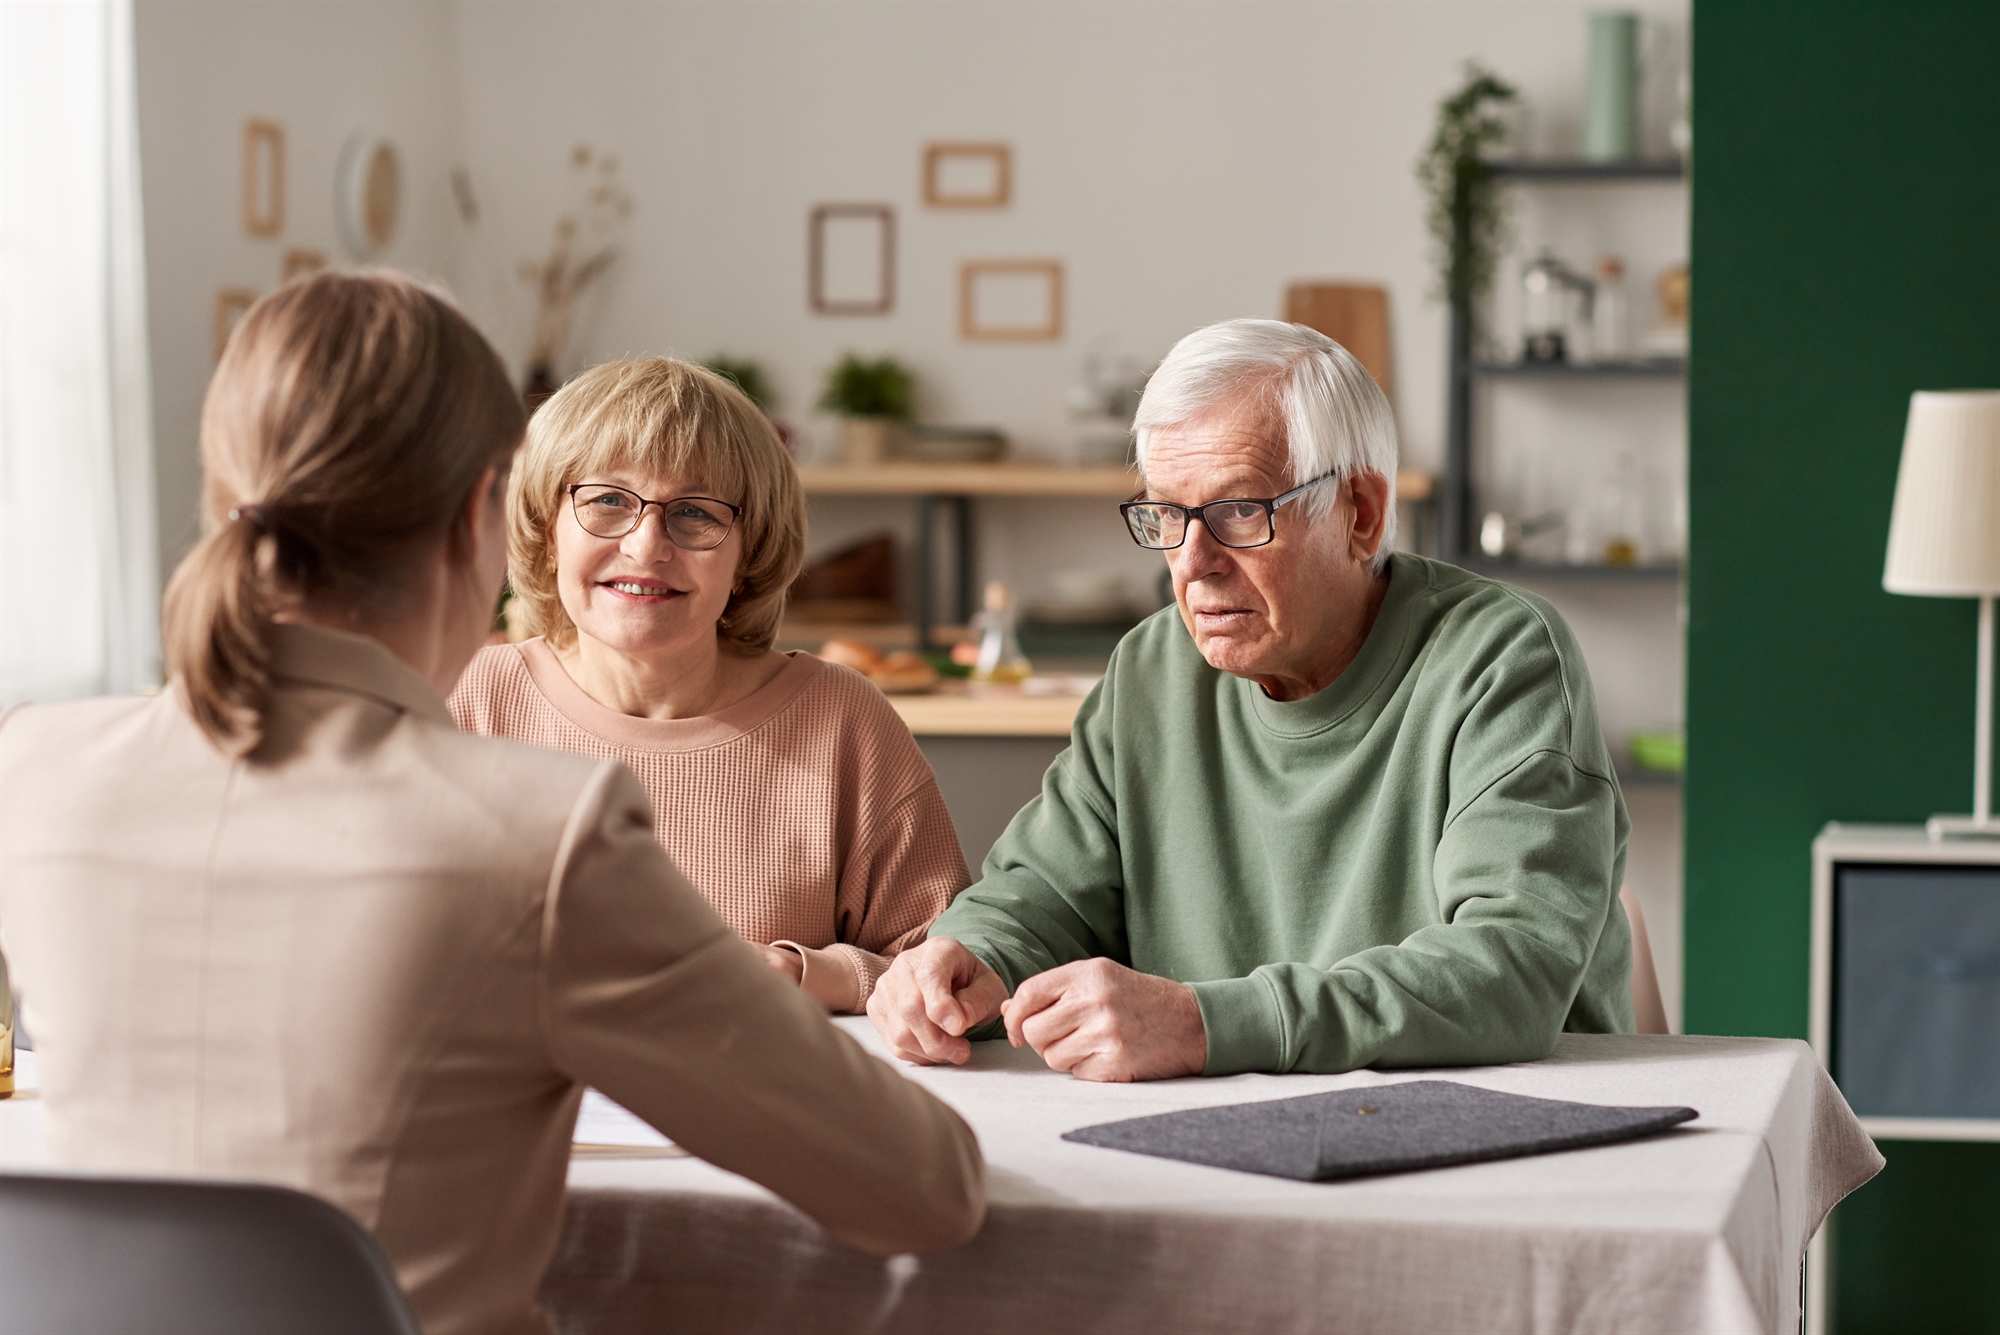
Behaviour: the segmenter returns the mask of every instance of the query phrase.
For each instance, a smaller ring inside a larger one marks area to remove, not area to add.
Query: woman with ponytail
[[[955,1115],[826,1024],[823,1010],[773,972],[691,889],[652,836],[646,792],[623,766],[459,732],[444,700],[483,641],[506,566],[505,485],[525,422],[500,360],[460,313],[430,289],[392,274],[322,274],[277,290],[243,317],[216,370],[202,416],[203,532],[169,583],[163,617],[169,688],[158,695],[19,709],[0,722],[0,940],[38,1050],[53,1158],[82,1171],[259,1178],[321,1194],[376,1231],[427,1332],[545,1332],[534,1298],[559,1230],[569,1137],[584,1086],[596,1086],[698,1155],[766,1184],[848,1243],[883,1255],[956,1245],[983,1215],[983,1168],[973,1136]]]

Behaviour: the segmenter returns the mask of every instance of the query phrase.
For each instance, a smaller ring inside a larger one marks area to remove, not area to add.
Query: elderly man
[[[1030,1043],[1052,1067],[1095,1080],[1519,1061],[1546,1055],[1559,1031],[1631,1032],[1630,936],[1618,899],[1628,824],[1579,650],[1554,609],[1530,594],[1415,555],[1391,554],[1396,440],[1388,403],[1363,368],[1337,344],[1301,326],[1241,319],[1200,330],[1178,343],[1150,381],[1135,422],[1145,492],[1122,508],[1134,539],[1167,555],[1177,602],[1127,635],[1076,721],[1072,743],[987,857],[982,875],[882,977],[867,1008],[894,1052],[916,1063],[964,1062],[979,1028],[1001,1018],[1013,1044]]]

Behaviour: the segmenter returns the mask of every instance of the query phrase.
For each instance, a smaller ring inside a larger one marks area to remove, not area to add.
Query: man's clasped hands
[[[996,1018],[1004,1019],[1007,1038],[1014,1047],[1031,1046],[1052,1069],[1092,1081],[1121,1082],[1201,1074],[1207,1062],[1207,1038],[1194,992],[1182,983],[1136,971],[1106,958],[1090,958],[1052,968],[1026,979],[1010,998],[1003,979],[961,942],[938,936],[900,954],[878,982],[867,1010],[895,1056],[919,1064],[963,1064],[970,1056],[969,1032]]]

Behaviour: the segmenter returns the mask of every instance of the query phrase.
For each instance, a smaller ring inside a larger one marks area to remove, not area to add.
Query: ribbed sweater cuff
[[[1282,1018],[1268,986],[1256,976],[1191,983],[1207,1036],[1207,1060],[1203,1075],[1217,1076],[1251,1072],[1281,1072],[1286,1069]]]
[[[859,1010],[857,1000],[860,990],[860,980],[853,961],[844,952],[806,947],[790,941],[775,941],[773,947],[791,950],[801,957],[803,968],[800,987],[832,1013],[849,1013]]]

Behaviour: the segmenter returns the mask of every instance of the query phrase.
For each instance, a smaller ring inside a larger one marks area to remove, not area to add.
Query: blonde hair
[[[169,674],[195,722],[226,755],[248,754],[262,738],[271,680],[266,631],[275,615],[317,598],[343,601],[365,612],[385,608],[403,592],[412,556],[447,531],[486,469],[505,466],[524,431],[524,412],[497,353],[444,296],[406,277],[386,272],[322,273],[275,290],[249,309],[230,337],[205,398],[199,434],[203,465],[202,536],[175,571],[165,593],[161,628]]]
[[[605,363],[577,377],[541,406],[529,423],[527,442],[509,483],[509,577],[527,628],[561,649],[574,642],[576,629],[559,598],[553,527],[569,509],[565,487],[588,475],[627,467],[656,476],[683,478],[706,494],[741,507],[742,555],[734,587],[716,630],[724,648],[745,656],[768,650],[775,641],[789,588],[802,569],[805,541],[805,504],[796,468],[768,419],[733,383],[703,368],[673,358],[653,357]]]

